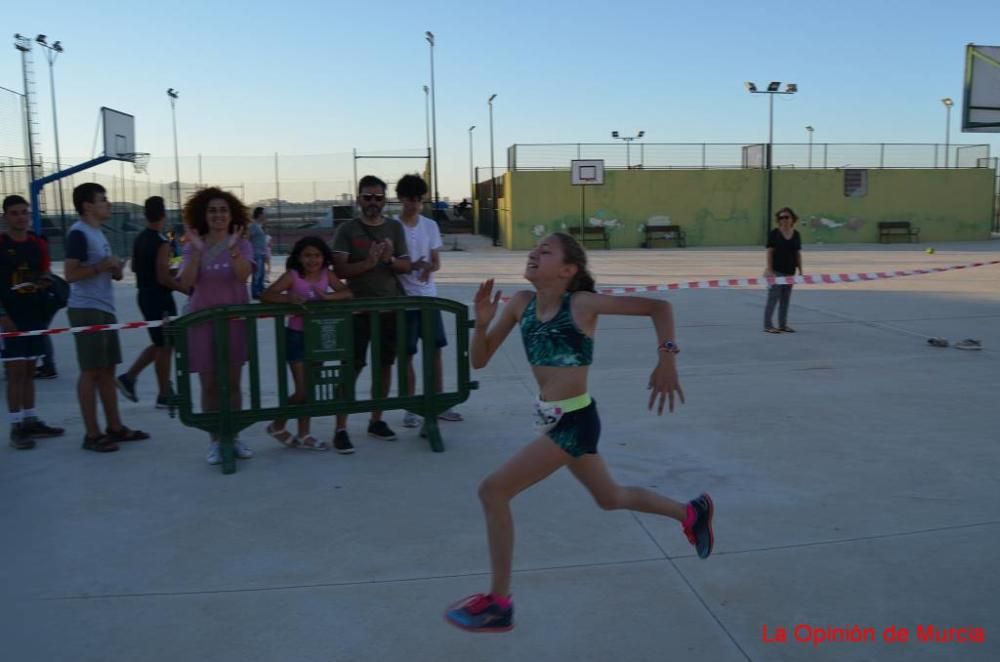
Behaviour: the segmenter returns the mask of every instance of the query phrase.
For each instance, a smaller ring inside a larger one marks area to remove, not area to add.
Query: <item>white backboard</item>
[[[101,111],[104,141],[104,155],[113,158],[131,161],[136,151],[135,147],[134,116],[102,106]]]
[[[986,46],[970,44],[966,48],[965,83],[962,123],[962,132],[1000,132],[1000,46]]]
[[[571,183],[574,185],[604,185],[604,160],[571,160]]]

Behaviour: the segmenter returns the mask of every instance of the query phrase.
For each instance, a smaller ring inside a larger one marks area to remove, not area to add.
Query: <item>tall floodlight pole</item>
[[[474,161],[473,152],[473,132],[476,128],[476,125],[471,125],[468,130],[469,142],[469,156],[470,178],[470,194],[474,199],[475,195]]]
[[[425,31],[425,38],[429,44],[430,57],[431,87],[432,132],[432,156],[433,178],[435,206],[435,214],[440,200],[438,169],[437,165],[438,161],[438,154],[436,128],[436,93],[434,63],[434,56],[435,38],[433,32]]]
[[[769,94],[769,130],[766,154],[767,182],[767,204],[764,228],[764,236],[765,240],[770,226],[773,202],[773,112],[775,95],[789,95],[797,93],[797,83],[787,83],[783,92],[781,88],[781,82],[773,81],[768,84],[767,90],[758,90],[754,82],[746,82],[745,87],[750,94]]]
[[[180,93],[173,88],[169,88],[166,92],[170,100],[172,113],[173,134],[175,158],[176,198],[179,215],[182,207],[181,200],[181,184],[179,172],[179,157],[177,133],[176,114],[175,105]]]
[[[494,246],[499,246],[499,222],[496,183],[494,153],[494,135],[493,112],[493,102],[497,95],[495,93],[488,98],[490,130],[490,153],[491,175],[491,194],[493,206],[493,228],[492,233]]]
[[[812,167],[813,140],[814,127],[810,126],[806,126],[805,128],[808,133],[809,148],[808,161],[808,168],[811,169]]]
[[[430,89],[427,85],[423,85],[422,89],[423,89],[425,96],[425,119],[426,141],[426,146],[429,154],[431,149],[430,115]]]
[[[946,108],[946,128],[945,151],[945,160],[944,167],[949,168],[950,133],[950,117],[953,104],[953,100],[950,98],[943,98],[942,102]]]
[[[31,121],[32,100],[30,95],[28,71],[29,67],[28,58],[33,44],[30,39],[20,34],[14,34],[15,48],[21,53],[22,65],[25,132],[27,149],[29,180],[33,182],[36,178],[36,166],[34,148],[33,132]]]
[[[611,132],[612,138],[624,141],[626,145],[627,160],[627,169],[631,169],[630,156],[630,144],[637,139],[641,139],[644,135],[644,130],[639,130],[635,136],[624,136],[620,134],[620,132],[616,130]]]
[[[59,54],[64,52],[61,42],[57,41],[50,45],[47,40],[46,35],[41,34],[36,37],[36,43],[45,48],[45,52],[49,67],[50,91],[52,107],[54,143],[56,158],[56,172],[61,171],[61,157],[58,126],[56,97],[54,81],[54,64]],[[57,182],[60,205],[60,217],[64,228],[65,226],[65,206],[62,179]]]

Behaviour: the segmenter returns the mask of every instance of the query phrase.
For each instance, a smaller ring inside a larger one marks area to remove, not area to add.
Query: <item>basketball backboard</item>
[[[1000,46],[987,46],[968,44],[966,48],[964,99],[962,117],[962,132],[1000,132]]]
[[[604,181],[604,160],[571,160],[571,183],[574,185],[603,185]]]
[[[104,141],[104,155],[111,158],[131,161],[135,159],[136,152],[135,145],[134,116],[102,106],[101,113]]]

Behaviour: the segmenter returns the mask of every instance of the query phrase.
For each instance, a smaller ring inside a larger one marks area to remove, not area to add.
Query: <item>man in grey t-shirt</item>
[[[251,286],[251,294],[254,299],[259,299],[264,289],[265,271],[265,263],[267,259],[267,236],[264,226],[266,219],[266,214],[263,207],[255,207],[252,214],[252,221],[249,226],[249,241],[253,249],[255,264]]]
[[[116,323],[112,280],[121,280],[123,276],[123,262],[114,255],[100,226],[112,216],[104,187],[95,183],[84,183],[73,190],[73,203],[81,218],[70,229],[66,239],[64,271],[71,290],[66,312],[73,327]],[[118,451],[118,442],[148,439],[149,434],[127,428],[120,419],[116,391],[115,368],[122,360],[117,330],[74,334],[80,372],[78,387],[79,403],[86,430],[82,448],[98,452]],[[99,393],[107,418],[107,428],[102,432],[97,420],[97,397]]]
[[[333,243],[334,267],[338,276],[346,279],[355,298],[395,297],[404,295],[397,275],[410,272],[410,259],[406,252],[406,241],[399,223],[382,215],[386,200],[386,183],[377,177],[368,174],[359,181],[358,201],[361,217],[338,226]],[[372,365],[372,370],[381,370],[382,392],[372,391],[372,398],[387,398],[391,385],[392,365],[395,361],[395,313],[381,313],[380,337],[372,339],[369,314],[361,313],[353,317],[355,378],[364,366],[369,343],[379,342],[382,365]],[[347,431],[347,414],[337,415],[333,447],[337,452],[345,454],[355,452]],[[385,440],[396,440],[395,432],[382,420],[382,411],[373,411],[368,426],[368,435]]]

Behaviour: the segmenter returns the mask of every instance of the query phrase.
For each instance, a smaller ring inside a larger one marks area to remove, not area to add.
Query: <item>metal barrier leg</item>
[[[228,475],[236,472],[236,467],[234,441],[235,435],[229,434],[222,434],[220,437],[220,447],[222,458],[222,473]]]
[[[421,436],[426,437],[429,441],[432,451],[437,452],[444,452],[443,440],[441,436],[436,414],[425,416]]]

